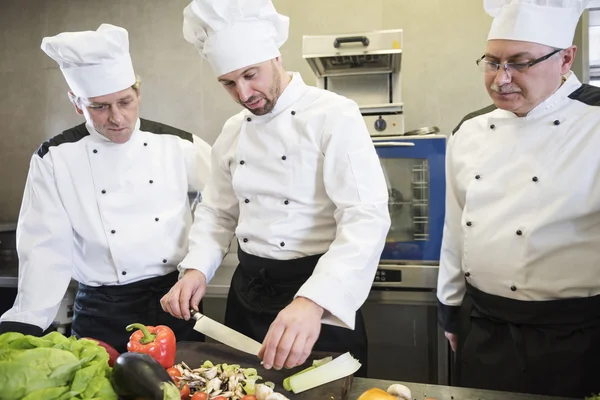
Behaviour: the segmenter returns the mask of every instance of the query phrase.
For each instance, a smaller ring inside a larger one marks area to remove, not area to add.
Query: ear
[[[573,63],[575,59],[575,57],[577,50],[577,46],[572,46],[564,50],[563,55],[561,59],[561,74],[564,75],[568,73],[571,69]]]
[[[82,115],[84,114],[82,109],[78,106],[76,101],[76,97],[72,91],[68,91],[68,96],[73,105],[74,106],[77,113],[77,114]]]

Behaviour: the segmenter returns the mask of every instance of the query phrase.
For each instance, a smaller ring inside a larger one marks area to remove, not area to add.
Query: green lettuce
[[[105,349],[93,341],[85,339],[78,340],[74,337],[67,338],[58,332],[53,332],[43,337],[36,337],[14,333],[7,333],[0,335],[0,400],[31,400],[35,399],[54,400],[81,399],[118,400],[110,382],[111,369],[108,365],[109,356]]]

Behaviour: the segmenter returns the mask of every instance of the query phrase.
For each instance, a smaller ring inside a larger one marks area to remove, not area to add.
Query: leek
[[[288,383],[293,393],[297,394],[305,391],[353,374],[361,367],[361,363],[349,353],[345,353],[334,360],[326,362],[319,366],[309,369],[303,371],[290,377]]]
[[[293,376],[296,376],[314,369],[329,362],[333,359],[331,356],[329,356],[322,359],[316,360],[314,360],[312,366],[309,367],[289,377],[286,377],[283,382],[283,386],[286,391],[291,391],[290,380]]]

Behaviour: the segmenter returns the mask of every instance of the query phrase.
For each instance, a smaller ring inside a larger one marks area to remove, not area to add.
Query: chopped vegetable
[[[237,400],[244,399],[261,400],[258,394],[259,387],[263,387],[270,391],[269,394],[273,393],[274,384],[266,381],[263,385],[256,382],[262,379],[255,368],[241,368],[241,365],[224,363],[215,365],[207,359],[200,368],[193,369],[183,362],[174,366],[181,375],[178,379],[180,384],[185,384],[189,385],[193,400],[198,393],[206,394],[208,399],[212,400],[216,400],[220,397],[224,397],[228,400]],[[266,400],[266,395],[261,399]]]
[[[268,396],[265,400],[290,400],[282,394],[276,392]]]
[[[290,380],[292,376],[296,376],[314,369],[327,363],[333,360],[334,359],[330,356],[322,359],[316,360],[314,360],[312,365],[309,367],[291,376],[284,379],[283,384],[284,389],[288,391],[291,391]]]
[[[37,337],[11,332],[0,335],[0,400],[29,400],[42,399],[46,400],[65,399],[93,399],[116,400],[117,395],[112,388],[109,379],[111,369],[108,364],[109,356],[106,350],[93,341],[85,339],[78,340],[74,337],[67,338],[58,332],[53,332],[42,337]]]
[[[292,376],[289,381],[289,386],[294,393],[297,394],[302,392],[345,377],[355,373],[361,366],[360,362],[349,353],[345,353],[334,360],[323,364],[309,371]]]
[[[133,352],[148,354],[156,360],[166,369],[172,367],[175,362],[176,348],[176,339],[173,331],[167,326],[161,325],[154,327],[136,323],[127,326],[125,330],[130,331],[134,329],[139,329],[130,336],[130,340],[127,346],[128,351]]]

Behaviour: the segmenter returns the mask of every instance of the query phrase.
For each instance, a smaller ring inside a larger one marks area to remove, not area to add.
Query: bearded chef
[[[497,0],[484,2],[486,11],[494,17],[484,54],[477,62],[494,105],[469,115],[463,120],[449,141],[447,157],[447,186],[446,217],[438,285],[440,320],[456,353],[457,384],[468,387],[582,398],[600,390],[600,189],[598,178],[600,174],[600,89],[581,83],[570,69],[577,49],[572,44],[575,29],[587,1]]]
[[[288,37],[289,19],[277,13],[270,0],[195,0],[184,11],[184,36],[210,64],[218,80],[235,101],[246,109],[227,121],[213,148],[211,176],[190,234],[190,252],[179,266],[186,273],[162,301],[164,309],[178,317],[189,318],[189,306],[195,308],[227,251],[235,233],[239,244],[239,265],[232,279],[225,319],[227,325],[263,343],[259,356],[267,368],[295,367],[305,361],[312,349],[336,352],[351,352],[363,362],[363,375],[366,367],[367,344],[363,319],[359,310],[369,293],[390,224],[387,189],[381,165],[357,104],[346,97],[305,85],[299,73],[285,72],[279,49]]]
[[[14,306],[1,317],[0,332],[15,331],[38,336],[52,323],[72,277],[79,282],[74,308],[72,331],[76,337],[92,337],[107,342],[123,353],[130,333],[125,326],[137,322],[150,325],[169,325],[179,340],[202,339],[188,324],[169,315],[160,308],[159,300],[178,279],[177,266],[186,255],[192,215],[188,192],[200,192],[208,178],[210,166],[210,146],[191,134],[169,126],[139,118],[140,82],[135,76],[129,52],[128,34],[125,29],[104,23],[96,31],[68,32],[42,39],[42,50],[58,63],[70,88],[69,95],[77,113],[85,117],[85,123],[66,130],[43,144],[32,156],[17,228],[17,244],[19,259],[18,293]]]

